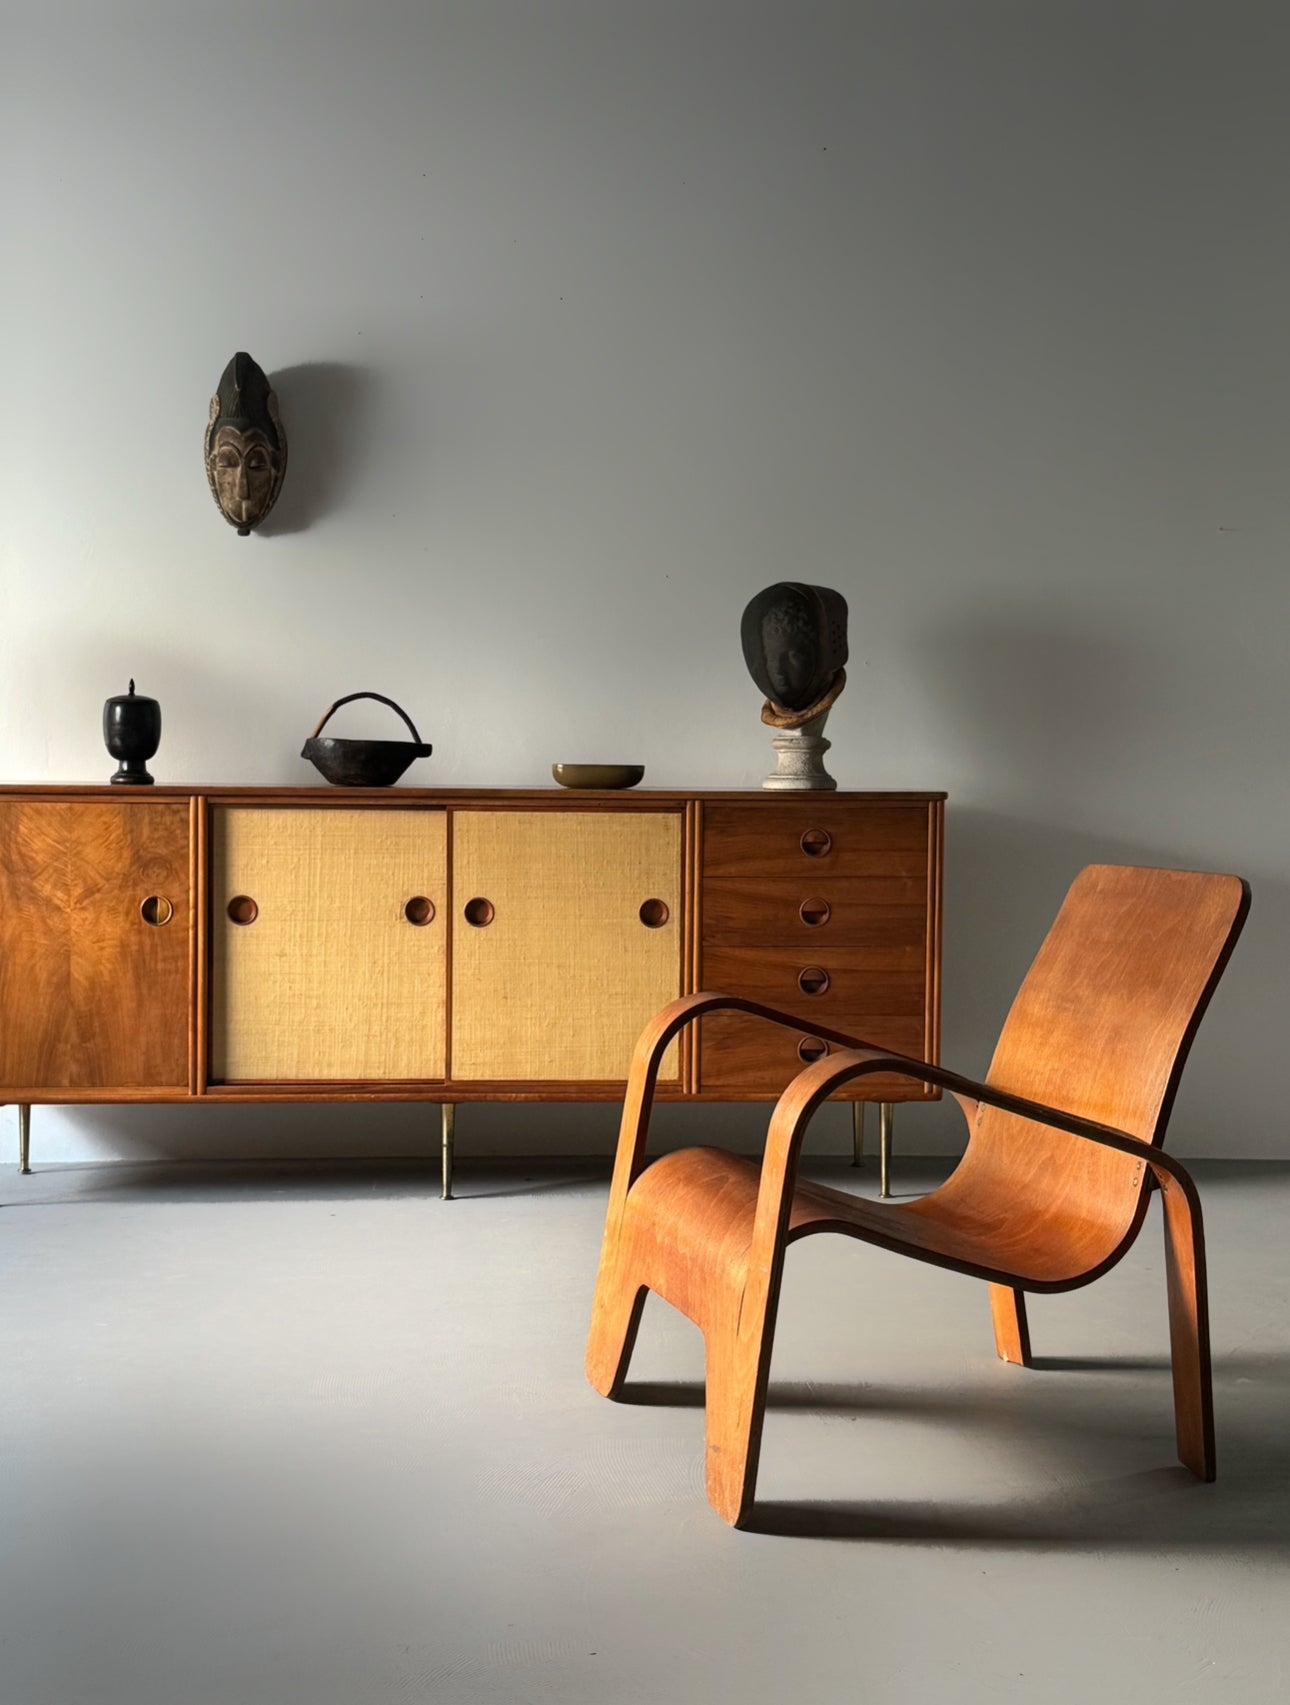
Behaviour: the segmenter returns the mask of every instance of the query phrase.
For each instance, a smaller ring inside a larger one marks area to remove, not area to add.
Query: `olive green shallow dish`
[[[644,765],[612,764],[587,764],[554,763],[551,771],[556,782],[568,788],[615,790],[629,788],[639,783],[644,774]]]

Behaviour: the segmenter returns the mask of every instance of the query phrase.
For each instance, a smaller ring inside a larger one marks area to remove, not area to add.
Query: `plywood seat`
[[[606,1396],[621,1392],[647,1291],[655,1291],[697,1323],[706,1338],[707,1491],[715,1509],[737,1526],[751,1511],[779,1291],[787,1246],[809,1235],[833,1231],[988,1281],[997,1352],[1005,1361],[1030,1362],[1024,1292],[1069,1290],[1098,1278],[1125,1254],[1142,1228],[1153,1178],[1163,1205],[1177,1440],[1179,1457],[1202,1480],[1215,1477],[1215,1456],[1203,1234],[1199,1197],[1188,1174],[1160,1148],[1186,1054],[1249,910],[1249,888],[1236,876],[1092,865],[1077,877],[1016,998],[984,1083],[827,1031],[837,1050],[802,1070],[780,1098],[770,1122],[762,1164],[704,1146],[646,1161],[648,1122],[659,1062],[679,1030],[700,1015],[730,1011],[793,1030],[801,1019],[716,990],[671,1003],[646,1029],[634,1055],[607,1218],[587,1353],[588,1378]],[[936,1086],[957,1099],[969,1123],[968,1149],[946,1184],[918,1201],[890,1206],[797,1180],[797,1157],[811,1117],[830,1095],[860,1081],[897,1076]]]
[[[983,1215],[977,1197],[962,1190],[962,1180],[908,1204],[884,1203],[818,1184],[798,1182],[791,1198],[785,1246],[817,1232],[836,1232],[992,1281],[1024,1279],[1026,1289],[1068,1289],[1071,1279],[1088,1273],[1087,1246],[1100,1229],[1094,1222],[1052,1213],[1051,1206],[1016,1197],[995,1201]],[[711,1147],[696,1147],[663,1156],[648,1168],[629,1197],[627,1220],[640,1238],[646,1234],[673,1258],[679,1249],[691,1250],[690,1261],[725,1269],[732,1283],[745,1272],[762,1176],[758,1162]],[[1015,1250],[1015,1259],[1007,1276],[999,1268],[1002,1253]]]

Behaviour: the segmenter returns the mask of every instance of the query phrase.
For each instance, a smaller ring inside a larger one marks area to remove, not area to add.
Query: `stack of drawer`
[[[832,1050],[811,1028],[817,1023],[917,1058],[936,1059],[936,933],[939,908],[940,804],[912,805],[814,795],[778,802],[703,805],[699,987],[729,991],[801,1016],[800,1034],[740,1014],[716,1015],[702,1021],[699,1066],[700,1091],[754,1098],[777,1094],[804,1065]],[[870,1077],[859,1081],[850,1092],[872,1100],[917,1099],[929,1093],[908,1079]]]

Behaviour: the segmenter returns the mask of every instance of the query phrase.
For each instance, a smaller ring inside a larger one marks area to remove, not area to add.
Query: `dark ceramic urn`
[[[155,778],[146,770],[146,763],[158,750],[161,730],[161,714],[158,700],[135,693],[135,682],[130,680],[128,694],[109,698],[104,704],[103,727],[105,744],[110,755],[119,761],[119,768],[110,778],[111,784],[152,785]]]

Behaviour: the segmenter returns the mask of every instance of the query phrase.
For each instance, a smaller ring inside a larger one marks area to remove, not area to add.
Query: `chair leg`
[[[997,1353],[1001,1360],[1023,1366],[1031,1366],[1031,1350],[1024,1292],[1013,1287],[991,1283],[989,1287],[991,1312]]]
[[[760,1344],[741,1341],[737,1328],[707,1331],[705,1365],[706,1489],[711,1506],[733,1527],[745,1525],[753,1505],[764,1419],[770,1344],[765,1334]]]
[[[625,1380],[643,1312],[647,1291],[645,1286],[631,1281],[630,1276],[611,1272],[600,1276],[595,1293],[585,1363],[587,1377],[593,1388],[605,1397],[618,1397]]]
[[[1216,1478],[1216,1463],[1205,1254],[1199,1201],[1174,1176],[1158,1174],[1164,1210],[1166,1265],[1177,1446],[1179,1458],[1201,1481],[1210,1482]]]

